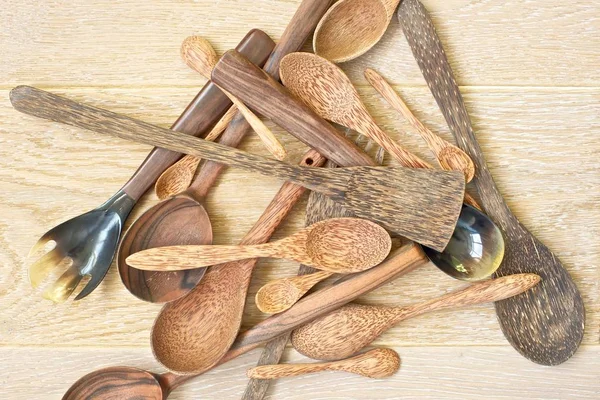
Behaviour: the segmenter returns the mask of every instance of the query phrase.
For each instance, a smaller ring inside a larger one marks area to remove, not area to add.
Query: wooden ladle
[[[207,79],[211,79],[211,72],[218,61],[218,57],[214,49],[207,40],[198,36],[190,36],[183,41],[181,48],[181,57],[188,66],[198,72]],[[263,142],[271,154],[272,154],[279,160],[283,160],[286,155],[285,149],[273,134],[256,115],[237,98],[227,91],[220,87],[221,90],[226,94],[236,107],[244,116]]]
[[[334,360],[351,356],[367,345],[389,328],[409,318],[434,311],[502,300],[522,293],[533,287],[541,280],[537,274],[516,274],[473,284],[464,289],[453,292],[425,302],[405,307],[368,306],[368,305],[349,304],[340,308],[297,329],[292,334],[292,343],[297,351],[313,359]]]
[[[317,26],[313,39],[313,47],[315,53],[337,63],[349,61],[365,53],[375,45],[383,36],[391,20],[394,11],[400,0],[341,0],[328,10]]]
[[[400,358],[397,352],[391,349],[383,348],[377,348],[356,356],[341,360],[329,362],[319,363],[287,364],[263,365],[252,368],[247,371],[247,377],[257,379],[275,379],[325,371],[343,371],[360,375],[365,377],[378,379],[388,377],[396,373],[400,366]]]
[[[214,245],[193,245],[152,248],[130,255],[126,261],[132,267],[145,270],[160,271],[175,271],[200,268],[240,260],[264,257],[287,258],[324,270],[337,273],[353,273],[363,271],[381,263],[391,251],[391,239],[387,231],[373,222],[356,218],[335,218],[316,223],[288,237],[278,241],[255,245],[220,246]]]
[[[311,107],[319,115],[323,118],[350,128],[371,138],[404,165],[414,168],[431,168],[431,166],[402,147],[379,128],[367,110],[352,83],[342,70],[334,64],[323,58],[314,54],[298,52],[289,54],[282,59],[280,66],[280,73],[282,81],[287,88]]]

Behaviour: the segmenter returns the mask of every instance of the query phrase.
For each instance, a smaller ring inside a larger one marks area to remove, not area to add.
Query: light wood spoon
[[[198,72],[207,79],[211,79],[211,73],[219,58],[210,43],[203,38],[198,36],[190,36],[183,41],[181,48],[181,57],[188,66]],[[283,160],[286,155],[285,149],[273,134],[255,114],[238,99],[229,92],[218,86],[226,94],[236,107],[244,116],[263,142],[271,154],[272,154],[279,160]]]
[[[282,81],[287,88],[311,107],[317,114],[326,119],[355,130],[371,138],[404,165],[416,168],[431,168],[431,166],[402,147],[381,130],[366,109],[352,83],[342,70],[334,64],[323,58],[310,53],[297,52],[289,54],[282,59],[280,66],[280,73]]]
[[[200,268],[240,260],[264,257],[287,258],[324,270],[337,273],[351,273],[363,271],[381,263],[391,251],[391,238],[385,229],[370,221],[356,218],[335,218],[316,223],[284,239],[263,244],[230,246],[206,245],[171,246],[149,249],[130,255],[126,261],[132,267],[144,270],[165,271],[174,271]]]
[[[366,79],[386,100],[393,108],[402,114],[417,131],[425,141],[434,154],[443,169],[462,171],[465,176],[466,182],[470,182],[473,178],[475,171],[474,165],[471,159],[465,152],[433,133],[421,123],[408,108],[396,91],[392,87],[381,75],[371,68],[367,68],[364,73]]]
[[[434,311],[502,300],[522,293],[533,287],[541,280],[537,274],[517,274],[477,283],[462,289],[425,302],[405,307],[370,306],[366,305],[350,304],[336,310],[331,313],[295,330],[292,334],[292,343],[297,351],[313,359],[334,360],[351,356],[367,345],[389,328],[409,318]]]
[[[365,377],[378,379],[388,377],[396,373],[400,366],[400,358],[395,350],[384,348],[377,348],[356,356],[342,360],[322,363],[287,364],[263,365],[252,368],[247,371],[247,377],[257,379],[276,379],[301,375],[325,371],[343,371],[360,375]]]
[[[313,39],[313,47],[315,53],[337,63],[348,61],[356,58],[365,53],[375,45],[383,36],[391,20],[394,11],[400,0],[341,0],[331,7],[318,24]]]
[[[190,185],[192,181],[201,159],[195,156],[190,155],[186,155],[166,170],[158,179],[155,184],[155,193],[160,200],[164,200],[180,193],[187,189]],[[215,125],[209,133],[203,140],[212,141],[216,140],[233,119],[237,112],[237,108],[232,105]]]

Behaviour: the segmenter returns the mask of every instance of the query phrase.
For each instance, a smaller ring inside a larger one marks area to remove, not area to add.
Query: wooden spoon
[[[391,20],[394,11],[400,0],[341,0],[331,7],[318,24],[313,39],[313,47],[315,53],[336,63],[352,60],[365,53],[375,45],[383,36]]]
[[[181,47],[181,55],[185,63],[191,68],[198,72],[207,79],[211,79],[211,72],[218,61],[218,57],[210,43],[203,38],[198,36],[191,36],[185,39]],[[259,136],[269,151],[279,160],[283,160],[286,155],[286,151],[278,140],[259,118],[238,99],[227,91],[220,87],[246,119]]]
[[[198,245],[172,246],[148,249],[131,255],[126,260],[129,265],[138,269],[158,271],[174,271],[192,269],[246,259],[267,257],[291,259],[327,271],[337,273],[355,273],[371,268],[385,260],[391,249],[391,239],[386,230],[372,222],[356,218],[335,218],[316,223],[290,236],[280,240],[263,244],[230,246],[219,245]]]
[[[540,281],[540,276],[533,274],[518,274],[503,277],[483,282],[479,282],[465,288],[422,303],[404,307],[371,306],[354,304],[350,304],[340,308],[331,313],[295,330],[292,334],[292,343],[297,351],[313,359],[334,360],[351,356],[367,345],[389,328],[409,318],[434,311],[502,300],[522,293],[533,287]]]
[[[472,158],[476,167],[476,174],[473,182],[479,193],[484,210],[500,227],[506,242],[506,254],[497,274],[501,276],[522,272],[532,272],[542,276],[542,283],[526,295],[504,300],[495,304],[497,315],[504,334],[512,345],[524,356],[537,363],[545,365],[557,365],[569,359],[580,345],[584,335],[585,311],[581,294],[572,278],[556,256],[527,230],[510,210],[501,195],[486,164],[482,150],[478,143],[463,99],[440,40],[425,7],[417,0],[404,0],[397,11],[403,31],[424,76],[460,148]]]
[[[155,186],[155,193],[160,200],[164,200],[180,193],[187,189],[190,185],[196,172],[201,159],[197,157],[189,155],[185,155],[176,163],[167,169],[157,180]],[[233,119],[237,112],[237,108],[232,105],[204,139],[208,141],[213,141],[217,139],[222,132]]]
[[[396,373],[400,366],[400,358],[395,350],[383,348],[377,348],[356,356],[342,360],[322,363],[300,364],[284,364],[264,365],[252,368],[247,371],[247,377],[257,379],[276,379],[301,375],[325,371],[344,371],[370,378],[374,378],[378,379],[388,377]]]
[[[374,69],[367,68],[364,73],[366,79],[387,101],[390,105],[404,116],[417,131],[426,142],[435,155],[442,168],[446,170],[455,170],[462,171],[465,176],[466,182],[471,182],[475,172],[473,162],[465,152],[435,134],[425,127],[412,113],[397,93],[387,81],[378,73]]]
[[[283,83],[290,91],[314,109],[321,117],[352,129],[370,137],[404,165],[416,168],[431,168],[431,166],[403,148],[380,129],[366,109],[352,83],[341,69],[322,57],[309,53],[292,53],[283,58],[280,67],[280,74]]]

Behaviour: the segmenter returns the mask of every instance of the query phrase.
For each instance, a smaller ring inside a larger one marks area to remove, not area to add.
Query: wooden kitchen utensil
[[[431,168],[431,166],[403,148],[380,129],[366,109],[352,83],[342,70],[334,64],[319,56],[309,53],[292,53],[283,58],[280,67],[281,79],[287,89],[306,103],[319,115],[324,118],[355,130],[371,138],[404,165],[416,168]]]
[[[497,223],[504,234],[506,254],[496,275],[501,276],[524,272],[536,273],[541,276],[542,282],[527,294],[495,303],[496,310],[501,327],[509,342],[524,356],[537,363],[545,365],[557,365],[567,360],[575,353],[583,338],[585,319],[585,311],[580,292],[569,274],[555,255],[523,226],[509,209],[501,195],[485,162],[482,150],[476,139],[466,107],[441,43],[426,9],[418,0],[403,0],[398,11],[398,17],[406,38],[433,94],[460,148],[466,152],[475,163],[476,173],[473,182],[479,194],[484,211]]]
[[[470,182],[474,175],[474,166],[473,162],[465,152],[436,135],[424,126],[412,113],[397,93],[387,81],[378,73],[374,69],[367,68],[364,73],[366,79],[387,101],[393,108],[402,114],[417,131],[426,142],[428,146],[435,155],[442,168],[446,170],[455,170],[462,171],[465,176],[466,182]]]
[[[198,72],[207,79],[211,79],[211,73],[218,60],[218,56],[208,41],[201,37],[197,36],[190,36],[183,41],[181,48],[181,57],[188,66]],[[281,144],[273,134],[253,112],[247,108],[245,104],[227,91],[221,88],[224,92],[234,104],[237,109],[241,112],[258,135],[269,151],[272,154],[279,160],[283,160],[287,153]]]
[[[313,359],[335,360],[351,356],[369,344],[388,329],[406,319],[426,313],[445,309],[449,309],[502,300],[525,292],[536,285],[540,280],[540,276],[533,274],[517,274],[486,281],[475,283],[465,288],[422,303],[404,307],[373,306],[354,304],[349,304],[336,310],[297,329],[292,334],[292,343],[297,351]]]
[[[125,220],[135,204],[162,172],[179,158],[181,154],[161,149],[155,148],[125,185],[99,208],[63,223],[44,234],[32,249],[30,255],[35,254],[51,240],[56,242],[55,248],[31,265],[29,270],[31,282],[34,287],[41,284],[51,269],[58,266],[64,257],[71,258],[74,263],[43,295],[55,302],[61,302],[69,298],[84,276],[90,276],[90,280],[74,299],[79,300],[91,293],[102,281],[111,264]],[[172,127],[173,130],[195,135],[199,135],[206,131],[225,111],[230,103],[215,85],[209,82],[188,106]],[[251,30],[237,48],[257,62],[264,60],[272,45],[272,41],[263,31]]]
[[[329,169],[303,168],[251,154],[216,143],[205,141],[139,121],[129,117],[73,101],[33,87],[19,86],[10,92],[11,101],[16,110],[40,117],[95,131],[194,155],[218,162],[258,172],[270,177],[277,177],[325,194],[354,212],[357,217],[373,220],[393,232],[439,251],[446,247],[454,230],[462,204],[465,182],[461,173],[454,171],[436,171],[398,167],[360,167]]]
[[[227,362],[320,316],[326,314],[368,292],[428,262],[426,257],[419,247],[410,243],[396,251],[383,263],[369,270],[351,276],[347,279],[308,295],[288,310],[282,313],[272,316],[239,335],[231,347],[222,358],[211,364],[206,358],[205,352],[197,355],[202,359],[196,364],[200,367],[194,375],[179,375],[169,372],[159,375],[135,368],[127,367],[111,367],[98,370],[86,375],[73,384],[62,400],[134,400],[144,396],[151,399],[166,399],[172,390],[213,367]],[[197,340],[201,342],[220,337],[214,329],[211,335],[200,336]],[[166,305],[164,309],[170,307],[174,304],[192,297],[191,295]],[[211,272],[219,266],[209,269],[204,280],[199,283],[204,285]],[[233,286],[231,281],[220,283],[226,286]],[[182,340],[171,345],[182,345]],[[220,297],[218,303],[226,299]],[[193,302],[186,304],[193,307]]]
[[[145,270],[166,271],[187,270],[246,259],[266,257],[291,259],[324,270],[336,273],[356,273],[380,264],[387,256],[391,248],[391,238],[385,230],[376,224],[369,221],[356,218],[337,218],[323,221],[312,225],[292,235],[280,240],[263,244],[230,246],[220,245],[189,245],[152,248],[130,255],[126,261],[132,267]]]
[[[160,200],[164,200],[180,193],[187,189],[191,183],[201,160],[195,156],[185,155],[182,159],[167,169],[158,179],[155,184],[155,193]],[[229,124],[233,119],[237,113],[237,108],[232,105],[204,139],[208,141],[213,141],[217,139],[222,132]]]
[[[352,60],[367,52],[382,38],[392,18],[394,12],[400,0],[340,0],[328,10],[317,26],[313,39],[313,47],[315,53],[333,62],[338,63]]]
[[[325,371],[344,371],[360,375],[369,378],[374,378],[378,379],[388,377],[396,373],[400,366],[400,358],[395,350],[383,348],[377,348],[356,356],[342,360],[321,363],[287,364],[263,365],[252,368],[247,371],[248,378],[271,380]]]

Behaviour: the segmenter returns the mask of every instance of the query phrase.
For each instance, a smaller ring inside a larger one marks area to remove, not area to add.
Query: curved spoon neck
[[[195,378],[198,375],[178,375],[171,372],[167,372],[160,375],[155,375],[155,377],[159,383],[163,391],[163,399],[166,399],[172,391],[187,382]]]

